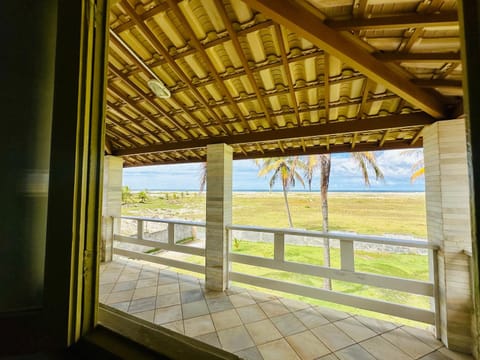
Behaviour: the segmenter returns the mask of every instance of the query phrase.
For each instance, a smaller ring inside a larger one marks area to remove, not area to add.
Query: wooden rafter
[[[203,148],[212,143],[223,143],[231,145],[271,141],[275,142],[280,140],[306,138],[356,132],[375,131],[397,128],[415,127],[433,123],[436,120],[424,113],[414,113],[406,115],[397,115],[373,118],[368,121],[360,120],[337,122],[301,127],[289,128],[235,135],[185,141],[174,143],[168,143],[143,147],[135,149],[122,149],[115,152],[116,155],[126,155],[150,153],[199,148]]]
[[[115,39],[114,42],[120,50],[124,54],[140,69],[148,76],[153,78],[158,79],[158,76],[154,73],[152,69],[143,62],[128,45],[124,42],[111,30],[110,33],[110,39]],[[205,135],[212,134],[202,123],[202,122],[194,117],[190,112],[186,111],[186,108],[182,101],[177,101],[174,95],[170,100],[176,105],[181,108],[188,117],[203,131]],[[126,74],[127,78],[130,74]]]
[[[156,103],[143,92],[143,90],[126,76],[117,68],[113,64],[109,64],[109,70],[119,78],[132,89],[144,100],[164,117],[168,119],[177,129],[175,129],[179,131],[187,138],[191,138],[191,135],[186,132],[178,122],[165,111]],[[182,141],[182,138],[178,137],[176,138]]]
[[[393,71],[387,66],[369,53],[357,43],[324,24],[315,16],[297,4],[289,1],[281,2],[274,0],[243,0],[247,5],[260,11],[282,25],[313,43],[337,58],[354,67],[376,82],[382,84],[414,105],[436,118],[446,118],[446,107],[438,97],[414,85],[406,78]]]
[[[248,64],[248,61],[242,49],[240,42],[232,25],[224,8],[223,3],[219,0],[214,0],[214,4],[220,15],[225,26],[236,51],[236,52],[240,59],[243,67],[246,73],[251,85],[255,92],[258,101],[265,115],[266,120],[271,128],[274,128],[275,126],[272,121],[269,110],[266,105],[263,95],[261,93],[254,76]]]
[[[330,74],[329,57],[328,53],[325,53],[324,56],[324,100],[325,118],[327,123],[329,122],[330,114]]]
[[[360,119],[364,117],[364,113],[370,91],[371,83],[369,79],[367,78],[364,82],[363,90],[362,94],[362,98],[358,111],[357,115],[357,119]]]
[[[165,133],[169,138],[178,140],[179,137],[173,131],[169,129],[165,126],[163,126],[156,121],[149,113],[138,106],[134,106],[137,105],[132,100],[110,85],[108,88],[108,92],[112,93],[116,97],[126,104],[136,113],[148,120],[154,126],[158,129]]]
[[[298,105],[291,73],[286,51],[283,39],[282,31],[280,25],[275,24],[275,32],[280,49],[282,59],[283,67],[284,68],[288,83],[290,96],[293,106],[297,123],[297,127],[301,125],[301,121],[300,116],[298,109]]]
[[[460,53],[456,52],[432,53],[410,53],[388,52],[380,52],[378,53],[374,53],[374,56],[379,60],[386,62],[405,62],[426,63],[439,62],[443,63],[447,62],[460,63],[461,61]]]
[[[439,79],[416,79],[412,80],[417,86],[429,88],[438,88],[447,89],[462,90],[462,82],[461,80]]]
[[[144,132],[144,134],[146,134],[150,136],[157,142],[163,142],[158,136],[153,133],[147,128],[141,124],[141,120],[138,120],[134,119],[127,114],[112,103],[108,101],[107,100],[108,111],[106,112],[112,113],[121,118],[127,121],[137,128]]]
[[[197,100],[200,101],[210,115],[218,124],[225,133],[230,134],[232,133],[226,128],[222,121],[215,112],[211,109],[207,100],[203,97],[195,86],[185,74],[178,64],[174,60],[157,38],[147,26],[127,1],[123,0],[120,4],[124,11],[128,14],[144,37],[157,52],[166,59],[171,68],[182,81],[188,85],[191,91]]]
[[[203,46],[196,36],[192,28],[187,20],[178,6],[177,2],[174,0],[167,0],[168,4],[175,14],[181,21],[190,36],[190,40],[193,44],[207,65],[210,72],[216,80],[216,84],[222,91],[228,99],[231,105],[234,107],[235,111],[240,118],[245,130],[252,130],[250,126],[246,121],[244,116],[238,105],[233,98],[230,92],[217,72],[215,67]]]
[[[343,20],[330,20],[324,21],[328,26],[336,30],[375,30],[396,29],[418,27],[451,26],[458,25],[458,17],[456,12],[444,12],[437,14],[425,14],[415,13],[407,15],[389,16],[366,18],[358,18]]]

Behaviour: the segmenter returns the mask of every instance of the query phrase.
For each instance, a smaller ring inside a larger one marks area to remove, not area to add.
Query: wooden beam
[[[246,155],[240,152],[234,152],[233,157],[234,160],[240,160],[262,158],[287,156],[304,155],[324,154],[331,153],[346,153],[370,151],[376,151],[394,149],[407,149],[420,148],[424,145],[420,139],[415,145],[411,145],[410,141],[400,140],[387,141],[381,148],[377,143],[358,143],[353,151],[350,144],[331,145],[328,150],[325,146],[317,146],[309,147],[304,151],[302,147],[285,149],[283,154],[280,149],[251,152],[247,153]],[[130,165],[125,163],[124,167],[146,166],[153,165],[161,165],[185,163],[189,163],[206,162],[205,158],[200,159],[192,157],[193,158],[186,158],[182,160],[176,159],[172,161],[160,161],[160,160],[147,163],[134,164]],[[124,159],[128,160],[133,158],[133,156],[123,156]]]
[[[325,24],[336,30],[345,31],[352,30],[356,31],[361,30],[374,30],[397,29],[419,27],[450,26],[458,26],[458,19],[457,12],[444,12],[437,14],[424,14],[416,13],[405,15],[379,17],[367,18],[360,18],[344,20],[326,20]]]
[[[437,96],[414,85],[406,78],[393,71],[385,64],[377,59],[357,43],[321,22],[317,17],[297,4],[289,1],[267,0],[243,0],[247,5],[260,11],[265,15],[306,39],[342,61],[352,66],[377,83],[382,84],[393,92],[404,98],[410,103],[438,119],[446,118],[446,107]]]
[[[406,115],[396,115],[358,120],[346,121],[292,128],[287,128],[243,134],[228,136],[222,136],[178,142],[173,142],[133,149],[125,149],[116,151],[114,155],[129,155],[181,150],[200,148],[205,148],[208,144],[221,143],[232,145],[274,141],[275,142],[280,140],[304,138],[333,135],[346,133],[384,130],[388,129],[414,127],[433,123],[435,119],[424,113],[414,113]]]
[[[461,80],[439,79],[413,79],[412,82],[418,86],[420,87],[431,88],[443,89],[462,90],[462,82]]]
[[[444,63],[449,62],[455,62],[460,63],[461,61],[460,53],[456,52],[436,53],[411,53],[389,52],[380,52],[372,54],[376,57],[375,58],[384,62],[405,62],[426,63],[439,62]]]

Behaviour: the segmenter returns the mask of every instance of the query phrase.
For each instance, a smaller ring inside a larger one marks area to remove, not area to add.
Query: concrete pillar
[[[101,261],[106,262],[112,261],[114,221],[114,217],[121,217],[122,193],[123,158],[107,155],[104,160],[104,171],[103,194],[102,225],[101,254]]]
[[[469,197],[469,184],[467,164],[466,135],[464,119],[437,122],[427,127],[423,134],[425,170],[426,204],[428,240],[440,246],[438,257],[439,274],[438,272],[440,299],[441,339],[452,350],[467,352],[471,351],[472,338],[471,329],[471,314],[472,310],[469,259],[464,250],[471,251],[472,244],[471,231]]]
[[[207,146],[207,181],[206,204],[206,287],[211,290],[222,291],[228,287],[228,247],[225,226],[231,224],[232,218],[232,148],[224,144],[213,144]]]

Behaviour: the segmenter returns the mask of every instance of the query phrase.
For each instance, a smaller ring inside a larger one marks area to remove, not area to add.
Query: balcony
[[[355,315],[278,295],[267,293],[268,289],[301,296],[359,308],[426,324],[432,329],[438,326],[437,308],[436,247],[426,242],[365,236],[285,229],[274,229],[244,226],[227,226],[228,242],[228,280],[266,289],[261,291],[231,285],[225,292],[207,290],[204,283],[205,224],[200,222],[123,217],[116,219],[115,234],[114,261],[102,265],[100,281],[100,302],[147,321],[236,354],[246,359],[383,359],[390,357],[401,359],[459,359],[464,357],[447,349],[434,337],[433,332],[401,324]],[[415,252],[425,257],[426,271],[430,274],[428,282],[359,271],[356,256],[372,247],[385,251],[409,253]],[[275,277],[275,270],[303,276],[317,277],[381,288],[385,292],[400,292],[416,297],[427,298],[429,306],[414,306],[335,290],[327,290],[299,282],[285,281]],[[339,264],[326,267],[319,264],[304,264],[290,260],[288,249],[299,245],[321,247],[326,236],[330,239],[330,251],[338,253]],[[240,253],[234,249],[239,238],[246,242],[261,242],[271,247],[271,257]],[[255,269],[271,270],[272,277],[258,276]],[[200,278],[185,273],[185,271],[199,273]],[[252,271],[240,271],[250,266]]]

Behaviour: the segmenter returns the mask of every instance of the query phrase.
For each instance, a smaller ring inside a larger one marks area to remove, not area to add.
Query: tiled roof
[[[223,142],[232,144],[236,159],[297,154],[371,150],[422,146],[421,130],[428,123],[462,115],[460,43],[455,1],[369,0],[282,0],[202,0],[132,1],[114,1],[111,9],[106,128],[106,152],[124,157],[126,166],[198,161],[205,161],[207,143]],[[172,95],[167,100],[156,97],[146,83],[153,79],[161,80]]]

